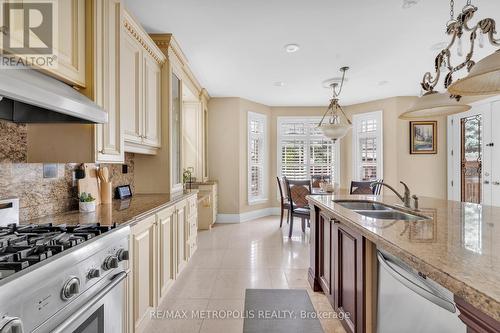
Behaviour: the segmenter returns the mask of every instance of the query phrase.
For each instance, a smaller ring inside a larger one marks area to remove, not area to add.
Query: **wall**
[[[277,118],[283,116],[306,116],[315,117],[322,116],[325,111],[325,107],[269,107],[238,98],[212,98],[209,105],[209,156],[210,178],[219,181],[220,197],[219,211],[224,214],[246,213],[250,211],[279,206],[276,181],[277,171]],[[414,101],[416,97],[395,97],[344,107],[349,114],[362,113],[381,110],[383,114],[384,132],[384,180],[389,184],[398,186],[400,180],[406,182],[412,191],[418,195],[445,199],[447,194],[446,181],[447,164],[446,151],[446,121],[445,117],[424,119],[438,121],[438,153],[434,155],[409,155],[409,122],[398,118]],[[247,164],[246,160],[247,146],[246,111],[258,112],[270,115],[269,122],[269,200],[266,204],[251,206],[247,205]],[[348,188],[352,179],[352,131],[341,142],[341,188]]]
[[[56,178],[43,178],[43,164],[37,163],[26,163],[27,157],[27,126],[23,124],[16,124],[0,120],[0,198],[9,197],[20,197],[20,219],[23,221],[47,215],[69,211],[77,208],[77,189],[73,181],[74,170],[80,165],[75,163],[57,164],[58,173]],[[134,154],[126,154],[126,162],[129,167],[129,173],[122,174],[121,165],[108,165],[114,186],[133,183]]]

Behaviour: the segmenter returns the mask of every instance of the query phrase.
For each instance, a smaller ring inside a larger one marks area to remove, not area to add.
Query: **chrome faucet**
[[[388,188],[403,202],[405,207],[411,209],[411,195],[409,187],[403,182],[401,180],[400,182],[404,187],[405,188],[404,195],[402,195],[396,190],[391,186],[383,182],[375,182],[370,184],[371,189],[377,185],[381,185],[384,186]]]

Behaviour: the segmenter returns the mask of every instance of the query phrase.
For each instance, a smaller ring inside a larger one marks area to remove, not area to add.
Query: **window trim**
[[[377,123],[376,137],[377,141],[377,178],[382,180],[384,176],[383,161],[384,157],[383,152],[383,110],[354,114],[352,117],[352,178],[353,181],[360,181],[359,172],[360,165],[359,156],[359,147],[358,124],[362,121],[368,119],[376,119]]]
[[[314,117],[298,116],[281,116],[277,118],[276,123],[277,128],[276,133],[276,145],[277,177],[282,178],[281,143],[283,136],[281,125],[283,122],[294,121],[301,121],[310,122],[315,121],[320,122],[322,118],[321,116]],[[334,182],[340,184],[341,169],[340,156],[340,140],[337,140],[334,144],[334,170],[333,177]],[[287,139],[291,138],[292,139],[303,138],[303,136],[286,136]],[[306,145],[308,146],[311,139],[309,135],[306,139]]]
[[[268,201],[269,194],[268,166],[268,127],[267,115],[250,111],[248,111],[247,114],[247,199],[248,205],[255,205],[265,203]],[[251,195],[251,166],[252,166],[250,154],[251,146],[251,139],[256,134],[252,134],[250,130],[250,122],[253,120],[262,121],[264,130],[261,137],[263,142],[262,147],[263,154],[262,169],[263,169],[262,176],[262,194],[258,196]]]

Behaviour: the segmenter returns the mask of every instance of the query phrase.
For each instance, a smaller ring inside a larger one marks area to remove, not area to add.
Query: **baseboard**
[[[272,208],[267,208],[243,213],[239,214],[217,214],[217,218],[216,223],[239,223],[244,222],[263,217],[269,216],[280,215],[280,207],[270,207]]]

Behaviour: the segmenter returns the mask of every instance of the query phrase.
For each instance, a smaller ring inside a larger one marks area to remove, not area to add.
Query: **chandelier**
[[[454,13],[454,0],[450,0],[450,19],[446,25],[446,32],[451,38],[450,44],[436,56],[434,64],[435,73],[428,72],[424,74],[421,86],[425,92],[400,118],[405,119],[432,116],[439,116],[468,111],[471,107],[462,101],[462,96],[486,95],[500,92],[500,50],[476,63],[473,58],[476,43],[477,39],[480,48],[484,46],[484,39],[486,35],[491,45],[500,46],[500,40],[493,37],[496,33],[494,19],[488,18],[481,20],[474,26],[469,26],[470,22],[478,8],[472,5],[470,0],[466,4],[455,20]],[[463,61],[457,65],[453,65],[451,48],[456,44],[458,51],[458,56],[462,58],[462,37],[468,33],[470,48]],[[463,69],[468,69],[468,76],[454,82],[454,74]],[[444,87],[449,91],[446,93],[440,93],[434,90],[442,77],[444,77]]]
[[[329,105],[318,126],[324,135],[325,136],[335,141],[342,138],[346,135],[352,124],[339,103],[339,96],[342,91],[343,85],[345,81],[345,74],[349,67],[343,67],[339,70],[343,73],[340,82],[334,82],[330,84],[332,91],[332,97]],[[330,115],[328,121],[325,123],[325,119],[328,114]]]

